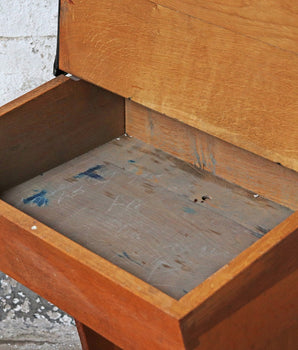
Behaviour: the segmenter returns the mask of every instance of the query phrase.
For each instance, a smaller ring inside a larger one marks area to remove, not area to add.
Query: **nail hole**
[[[201,199],[201,203],[204,203],[207,199],[211,200],[213,198],[211,196],[205,195],[201,197],[202,201]]]

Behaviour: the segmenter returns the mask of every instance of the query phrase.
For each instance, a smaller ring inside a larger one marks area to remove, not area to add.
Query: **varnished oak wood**
[[[207,171],[228,181],[237,184],[258,194],[296,210],[298,209],[298,173],[235,146],[171,118],[167,117],[129,100],[126,100],[126,132],[131,135],[157,147],[174,156]]]
[[[181,321],[181,326],[186,344],[190,349],[198,345],[200,336],[234,313],[262,293],[293,273],[295,277],[293,280],[292,287],[295,292],[298,290],[297,272],[298,268],[297,249],[298,251],[298,212],[296,212],[286,220],[275,228],[266,236],[247,249],[231,262],[185,296],[180,301],[180,305],[184,307],[185,315]],[[295,310],[294,315],[297,315],[297,298],[295,293],[295,300],[289,299],[285,296],[287,305],[294,304]],[[283,324],[279,326],[283,329],[286,326]]]
[[[61,4],[60,33],[60,64],[62,69],[130,99],[261,156],[298,171],[297,145],[298,133],[297,121],[298,109],[298,54],[259,40],[258,35],[254,38],[222,27],[220,22],[213,23],[197,18],[197,11],[191,11],[194,2],[178,5],[176,0],[172,9],[149,0],[103,1],[91,0],[87,1],[77,0],[73,2],[62,0]],[[285,13],[279,0],[276,5],[270,6],[269,18],[273,18],[278,12],[278,18],[285,26],[281,33],[281,37],[296,18],[296,7],[287,2],[285,6],[288,16],[280,13]],[[254,17],[259,11],[257,6],[252,5],[249,16]],[[182,13],[188,4],[192,15]],[[81,18],[88,18],[88,22],[82,21]]]
[[[297,300],[298,294],[298,270],[291,274],[261,294],[232,315],[204,334],[199,339],[200,345],[195,349],[200,350],[226,349],[231,350],[249,350],[253,349],[258,350],[295,350],[297,346],[298,334],[298,322],[297,318],[298,310],[298,304]]]
[[[184,1],[174,0],[155,0],[154,2],[160,5],[199,19],[202,21],[222,27],[247,37],[251,37],[268,45],[277,47],[284,50],[298,54],[298,5],[296,1],[288,0],[253,0],[249,1],[243,0],[219,0],[215,1],[211,0],[188,0]]]
[[[196,350],[226,349],[233,350],[248,350],[252,349],[261,350],[292,350],[296,349],[298,333],[297,312],[298,312],[297,293],[295,287],[298,283],[298,272],[296,271],[263,293],[232,315],[204,334],[199,339],[199,345]],[[88,344],[94,344],[95,338],[101,345],[101,337],[83,325],[77,323],[78,330],[80,335],[83,346],[83,350],[89,350]],[[106,349],[114,349],[112,344],[108,343]],[[93,345],[90,349],[94,350],[97,346]],[[103,339],[103,345],[107,342]],[[90,337],[87,343],[88,336]]]
[[[274,26],[264,30],[244,28],[245,16],[252,22],[261,7],[265,13],[265,2],[252,2],[248,11],[233,10],[238,21],[222,25],[231,15],[225,4],[206,2],[206,12],[222,10],[223,14],[214,16],[214,23],[206,23],[207,17],[198,19],[193,0],[183,2],[160,0],[158,4],[148,0],[102,1],[61,0],[61,64],[66,70],[185,123],[188,127],[155,113],[141,116],[148,129],[137,131],[131,122],[140,118],[127,116],[127,129],[184,160],[200,166],[261,193],[269,193],[271,198],[295,208],[297,204],[292,193],[296,174],[250,155],[248,150],[297,170],[297,97],[298,57],[293,48],[296,25],[291,25],[292,31],[287,40],[278,40]],[[298,211],[292,215],[178,301],[69,239],[42,223],[0,200],[0,269],[74,316],[84,325],[83,331],[108,339],[104,346],[135,350],[189,349],[209,350],[228,347],[233,350],[264,350],[291,349],[297,344],[297,277]],[[120,97],[84,82],[75,83],[62,76],[4,107],[0,110],[0,187],[1,191],[39,174],[123,133],[124,129],[124,101]],[[285,35],[295,14],[295,6],[286,1],[283,6],[279,1],[269,6],[272,12],[267,17],[271,22],[273,12],[282,24],[281,37]],[[247,150],[233,149],[232,153],[242,159],[235,167],[237,176],[223,164],[219,155],[231,165],[233,157],[224,155],[232,148],[222,141],[217,143],[215,136]],[[259,169],[247,170],[251,180],[237,180],[251,164],[264,169],[264,174],[279,191],[270,190]],[[177,136],[178,148],[163,129],[163,125],[181,130],[183,137]],[[200,128],[203,132],[194,131],[191,127]],[[284,15],[283,8],[287,8],[289,15]],[[291,191],[283,187],[288,182]],[[261,182],[250,186],[249,181]],[[236,7],[243,2],[232,2]],[[165,118],[157,124],[158,118]]]
[[[289,350],[294,350],[297,348],[298,340],[298,321],[294,326],[282,332],[278,336],[273,338],[262,350],[278,350],[282,349]]]
[[[247,316],[252,314],[259,304],[256,300],[269,289],[277,292],[269,292],[264,300],[269,303],[290,285],[297,291],[297,281],[292,277],[297,269],[297,212],[180,300],[176,301],[163,293],[80,246],[36,220],[0,200],[0,268],[11,276],[59,306],[108,340],[125,349],[193,349],[206,338],[206,344],[212,341],[209,337],[213,329],[217,329],[216,334],[229,333],[229,320],[246,307]],[[289,314],[287,310],[292,306],[291,313],[297,305],[296,300],[289,294],[284,300],[284,310],[277,322],[280,330],[280,335],[267,332],[265,338],[268,346],[273,346],[275,336],[279,339],[293,339],[291,328],[295,327],[280,321],[286,319]],[[257,335],[251,330],[249,344],[257,344]],[[280,283],[285,287],[275,287]],[[281,280],[290,281],[287,285]]]
[[[120,350],[120,348],[115,345],[107,340],[91,329],[78,321],[76,321],[76,325],[80,339],[82,347],[82,350]]]
[[[91,84],[81,81],[74,81],[64,76],[60,76],[0,108],[0,191],[22,182],[87,151],[124,133],[124,102],[122,98]]]

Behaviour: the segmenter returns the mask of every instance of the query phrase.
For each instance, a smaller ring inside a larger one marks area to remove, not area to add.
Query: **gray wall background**
[[[53,78],[52,71],[56,48],[57,17],[58,9],[58,0],[0,0],[0,106],[35,88],[45,82]],[[50,303],[30,291],[0,271],[0,350],[21,349],[57,349],[61,350],[68,349],[80,349],[78,336],[72,318]]]

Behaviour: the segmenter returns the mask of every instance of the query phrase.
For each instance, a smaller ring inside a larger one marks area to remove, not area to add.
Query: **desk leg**
[[[121,349],[88,327],[78,321],[76,321],[76,325],[81,342],[82,348],[82,350],[121,350]]]

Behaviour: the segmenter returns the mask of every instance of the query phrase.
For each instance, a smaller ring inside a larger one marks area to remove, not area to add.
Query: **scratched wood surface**
[[[298,131],[297,123],[298,99],[297,6],[293,1],[271,0],[249,1],[239,0],[223,1],[133,0],[117,1],[99,0],[62,0],[60,23],[60,64],[62,69],[159,112],[183,122],[242,148],[297,171],[298,167],[297,147]],[[80,19],[88,17],[88,24]]]
[[[294,210],[298,210],[298,173],[294,171],[233,145],[185,124],[156,112],[129,100],[126,100],[126,117],[125,124],[127,133],[168,153],[178,158],[205,170],[215,175],[261,195],[265,197],[288,207]]]
[[[289,216],[293,211],[261,197],[255,198],[253,193],[219,179],[139,140],[125,136],[108,143],[3,193],[1,198],[113,263],[163,291],[173,297],[178,299],[199,284],[278,224]]]

